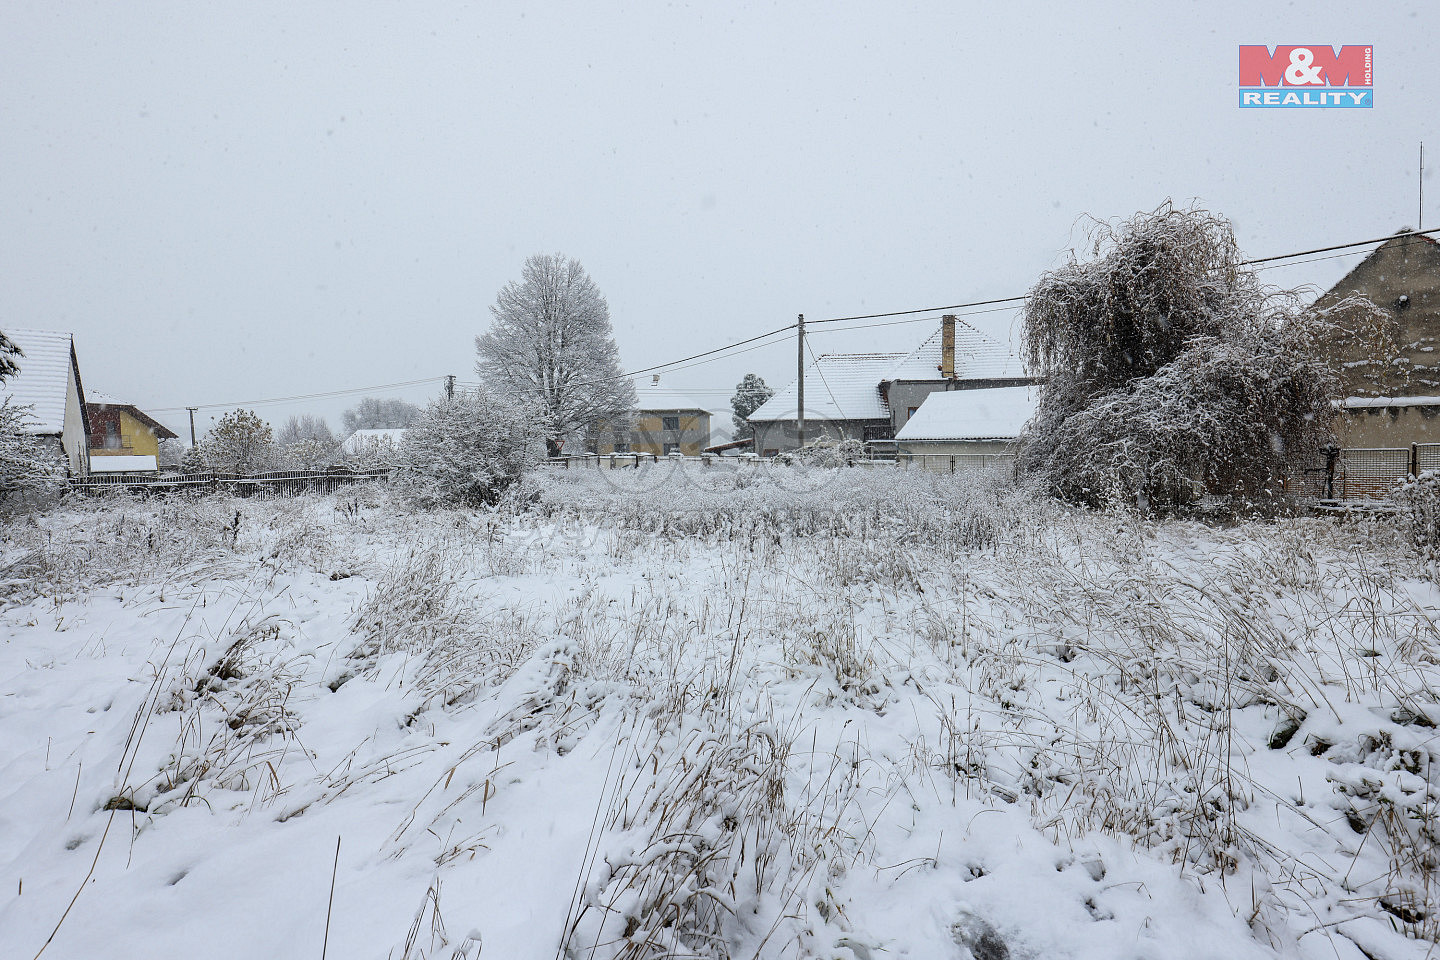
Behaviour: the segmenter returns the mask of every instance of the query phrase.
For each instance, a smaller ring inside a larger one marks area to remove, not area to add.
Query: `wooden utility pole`
[[[1419,210],[1417,220],[1417,231],[1423,230],[1423,189],[1424,159],[1423,140],[1420,144],[1419,169]]]
[[[798,315],[797,330],[798,405],[797,410],[797,447],[803,447],[805,442],[805,417],[804,394],[805,354],[805,321],[803,313]]]
[[[455,375],[446,375],[445,380],[445,389],[447,400],[453,400],[455,380]]]
[[[195,413],[198,407],[187,407],[189,414],[191,441],[191,448],[196,447]]]

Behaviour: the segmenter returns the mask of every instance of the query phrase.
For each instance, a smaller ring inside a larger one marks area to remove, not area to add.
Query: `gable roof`
[[[1034,414],[1038,401],[1038,388],[1025,386],[1006,387],[932,392],[926,397],[916,412],[896,435],[896,441],[915,441],[1015,439]]]
[[[167,427],[148,415],[132,404],[103,393],[92,392],[86,395],[86,407],[93,411],[109,408],[124,410],[151,430],[157,439],[174,439],[179,436]]]
[[[6,336],[20,348],[24,355],[17,360],[21,371],[0,385],[0,399],[9,399],[13,405],[30,405],[32,421],[27,427],[27,433],[46,435],[63,434],[69,377],[74,358],[73,338],[70,333],[22,329],[6,330]],[[84,393],[80,388],[82,420],[84,416]],[[76,382],[79,389],[78,366],[76,366]],[[88,434],[88,421],[85,425]]]
[[[955,379],[995,379],[1024,378],[1026,374],[1019,358],[1005,345],[981,333],[964,321],[957,318],[955,326]],[[883,379],[887,381],[931,381],[941,379],[942,340],[943,330],[942,326],[886,373]]]
[[[889,408],[878,387],[885,373],[907,356],[899,353],[872,353],[868,354],[824,354],[813,360],[806,372],[806,420],[881,420],[890,418]],[[771,422],[795,419],[798,412],[798,381],[793,381],[750,415],[749,421]]]

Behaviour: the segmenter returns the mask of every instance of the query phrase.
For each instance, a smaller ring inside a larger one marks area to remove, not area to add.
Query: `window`
[[[907,420],[914,417],[918,410],[918,406],[912,406],[908,408],[907,416]]]
[[[105,422],[105,432],[104,449],[121,449],[122,443],[118,423],[111,421]]]
[[[664,454],[667,455],[676,454],[680,453],[680,444],[676,442],[668,442],[664,444]]]
[[[677,431],[680,429],[679,416],[664,416],[662,419],[662,429],[666,431]]]
[[[613,452],[619,454],[628,454],[630,451],[630,444],[625,441],[616,441],[613,445]]]

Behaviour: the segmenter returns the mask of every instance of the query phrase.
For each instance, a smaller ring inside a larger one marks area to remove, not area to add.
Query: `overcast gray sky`
[[[1110,218],[1193,198],[1233,219],[1242,248],[1255,257],[1387,234],[1417,221],[1417,145],[1423,139],[1440,169],[1440,116],[1435,65],[1440,29],[1436,3],[1130,3],[685,5],[384,3],[260,0],[239,4],[4,2],[0,21],[0,326],[72,330],[87,388],[131,399],[180,430],[186,405],[256,400],[473,372],[473,337],[489,324],[488,306],[530,253],[559,251],[580,259],[607,296],[626,368],[644,367],[808,319],[1016,295],[1083,242],[1082,215]],[[1238,44],[1374,44],[1374,110],[1240,110],[1236,104]],[[661,383],[724,407],[738,377],[751,369],[781,387],[795,374],[789,343],[665,375]],[[815,337],[816,350],[908,349],[929,329],[924,322]],[[1351,255],[1268,272],[1274,282],[1328,286],[1359,259]],[[292,412],[338,413],[358,397],[255,407],[276,424]],[[1440,226],[1440,180],[1428,178],[1427,226]],[[1007,335],[1013,311],[973,317],[981,328]],[[436,386],[389,392],[420,401]]]

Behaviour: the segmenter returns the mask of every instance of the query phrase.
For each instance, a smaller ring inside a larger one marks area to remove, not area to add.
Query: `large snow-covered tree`
[[[750,415],[773,396],[775,391],[767,385],[763,378],[753,373],[747,373],[737,385],[735,393],[731,398],[732,416],[736,441],[753,436],[753,427],[747,419]]]
[[[601,420],[612,426],[627,419],[637,400],[633,382],[623,377],[605,298],[578,261],[559,254],[528,257],[519,282],[511,282],[501,289],[491,310],[493,321],[490,330],[476,338],[476,372],[490,387],[507,393],[539,412],[544,425],[547,454],[558,456],[567,437],[579,435]]]
[[[1168,204],[1123,223],[1098,225],[1092,260],[1070,263],[1041,277],[1027,300],[1024,316],[1025,351],[1033,372],[1045,377],[1039,409],[1022,439],[1019,465],[1063,498],[1096,505],[1116,496],[1152,509],[1169,510],[1192,504],[1208,493],[1251,505],[1276,501],[1285,476],[1333,440],[1329,429],[1339,389],[1337,371],[1321,357],[1321,344],[1339,337],[1382,338],[1384,316],[1366,301],[1350,300],[1324,311],[1305,310],[1296,294],[1266,287],[1242,263],[1230,222],[1201,209],[1177,209]]]
[[[538,459],[545,429],[538,411],[512,395],[482,387],[458,392],[453,399],[433,401],[407,431],[399,447],[394,475],[397,486],[424,507],[448,504],[475,506],[491,504]]]

